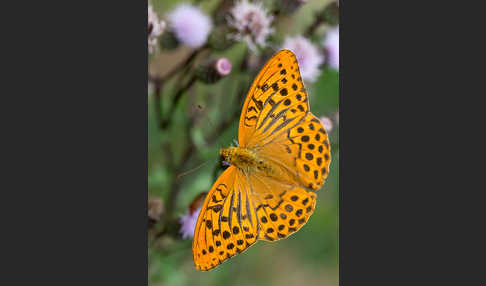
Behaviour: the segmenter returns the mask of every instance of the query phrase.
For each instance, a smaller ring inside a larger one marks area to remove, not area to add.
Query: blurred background
[[[148,255],[149,285],[318,285],[338,285],[339,177],[339,58],[338,6],[335,1],[301,0],[267,1],[235,1],[219,0],[197,1],[150,0],[148,15],[149,79],[148,101],[149,243]],[[314,213],[303,228],[286,239],[271,243],[260,241],[243,253],[228,260],[211,271],[202,272],[195,269],[192,259],[192,225],[197,215],[203,193],[208,191],[222,170],[219,149],[230,145],[237,137],[239,116],[247,92],[258,71],[273,54],[281,48],[289,48],[296,53],[310,100],[311,112],[319,117],[329,131],[332,153],[330,172],[325,184],[317,193],[317,205]]]

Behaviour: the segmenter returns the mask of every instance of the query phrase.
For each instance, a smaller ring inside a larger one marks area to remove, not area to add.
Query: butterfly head
[[[225,162],[227,162],[231,164],[234,163],[237,152],[238,154],[238,147],[229,146],[231,147],[224,148],[220,150],[220,154],[223,158]]]

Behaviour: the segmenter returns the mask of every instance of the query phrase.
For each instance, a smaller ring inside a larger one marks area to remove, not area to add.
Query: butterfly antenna
[[[206,164],[207,164],[207,162],[203,162],[203,163],[197,166],[196,167],[182,173],[178,175],[177,175],[176,179],[178,180],[184,176],[189,174],[197,170]]]
[[[209,117],[206,112],[205,108],[202,105],[198,104],[196,106],[197,110],[199,110],[208,122],[211,127],[212,130],[215,130],[216,128],[217,127],[213,124],[212,123]],[[219,148],[224,148],[222,147],[226,145],[221,143],[219,136],[217,139],[217,140],[219,144]]]
[[[211,127],[214,128],[214,126],[211,121],[209,117],[206,112],[205,108],[200,104],[197,104],[195,108],[196,109],[200,112],[202,113],[203,117],[205,117]]]

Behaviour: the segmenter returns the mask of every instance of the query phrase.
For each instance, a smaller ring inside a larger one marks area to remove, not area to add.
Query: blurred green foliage
[[[218,267],[208,272],[197,271],[194,267],[192,260],[191,240],[181,240],[165,237],[161,243],[150,243],[149,252],[149,285],[311,285],[338,285],[338,274],[339,152],[339,129],[336,125],[330,133],[330,140],[332,148],[332,159],[329,176],[323,188],[317,192],[318,196],[316,209],[306,225],[299,231],[286,239],[274,243],[260,242],[251,247],[244,253],[230,259]],[[215,180],[214,172],[221,164],[218,153],[220,148],[228,146],[237,136],[237,120],[210,144],[205,140],[218,123],[227,118],[232,107],[241,109],[242,103],[238,98],[238,89],[241,81],[246,82],[245,94],[255,74],[237,72],[246,50],[245,44],[241,43],[221,53],[212,52],[212,56],[225,56],[233,63],[233,72],[215,84],[210,85],[198,82],[183,97],[174,115],[173,123],[163,132],[158,128],[155,113],[153,90],[149,92],[148,100],[149,160],[149,196],[161,198],[166,204],[176,171],[170,167],[172,161],[179,161],[189,141],[195,142],[195,149],[184,171],[205,164],[193,172],[178,179],[181,191],[175,206],[175,215],[182,215],[195,196],[201,192],[209,190]],[[339,109],[339,75],[337,71],[325,68],[316,82],[312,84],[305,82],[310,97],[311,111],[317,116],[329,116]],[[294,25],[290,25],[286,34],[294,35],[311,24],[315,10],[324,6],[327,1],[310,1],[292,16]],[[166,112],[175,89],[174,82],[170,81],[163,87],[162,100],[163,111]],[[150,1],[161,17],[179,1],[160,1]],[[185,134],[184,127],[192,115],[196,118],[190,134]],[[211,10],[218,1],[199,1],[204,9]],[[172,158],[168,158],[166,150],[170,145]]]

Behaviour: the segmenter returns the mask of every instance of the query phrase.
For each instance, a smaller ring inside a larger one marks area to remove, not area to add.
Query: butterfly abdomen
[[[239,168],[244,170],[251,171],[249,172],[258,170],[267,174],[271,175],[274,171],[270,164],[269,164],[259,157],[256,153],[251,150],[245,148],[233,147],[229,147],[227,148],[221,149],[220,154],[224,157],[226,161]]]

